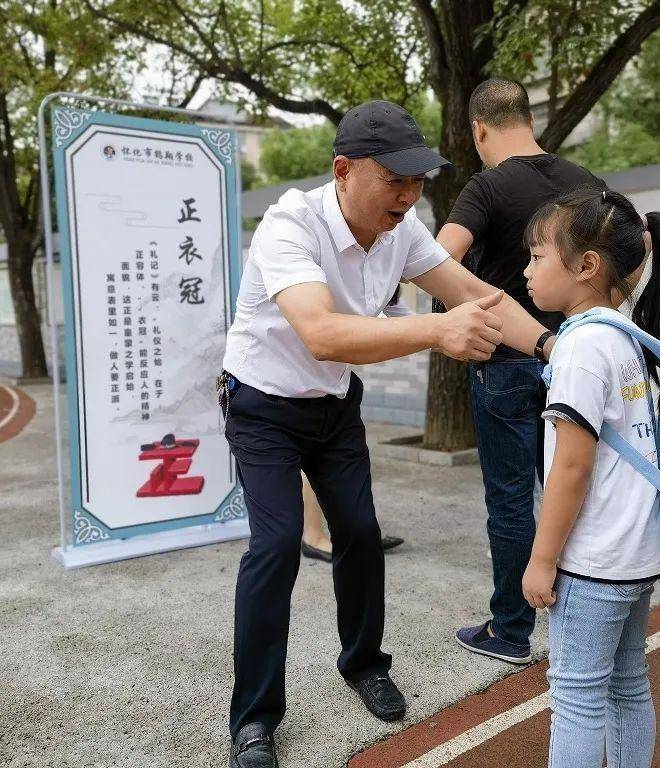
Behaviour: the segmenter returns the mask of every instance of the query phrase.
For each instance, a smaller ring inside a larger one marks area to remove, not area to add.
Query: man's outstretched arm
[[[441,301],[450,309],[466,302],[472,302],[493,294],[496,288],[478,278],[452,258],[411,281],[419,287]],[[505,293],[499,304],[490,310],[502,320],[502,334],[504,343],[526,354],[533,355],[536,342],[547,329],[530,315],[520,304]],[[554,336],[544,344],[544,353],[547,359],[554,343]]]
[[[501,299],[502,293],[497,291],[491,296],[480,297],[479,301],[469,302],[445,314],[429,314],[398,318],[377,318],[345,314],[336,312],[330,291],[324,283],[310,282],[291,286],[279,292],[274,298],[281,312],[300,337],[315,359],[357,364],[379,362],[403,356],[426,349],[435,348],[456,359],[482,361],[489,359],[494,349],[503,340],[500,331],[502,321],[491,310]]]

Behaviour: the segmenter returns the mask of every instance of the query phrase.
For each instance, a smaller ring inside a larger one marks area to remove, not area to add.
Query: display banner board
[[[246,511],[223,430],[215,389],[240,278],[240,258],[236,135],[229,130],[61,107],[51,109],[56,200],[62,267],[71,476],[70,545],[57,555],[68,567],[248,535]]]

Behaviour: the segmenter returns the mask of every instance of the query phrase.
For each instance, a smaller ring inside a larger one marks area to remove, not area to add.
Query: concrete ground
[[[228,764],[227,716],[231,690],[232,623],[235,576],[246,542],[238,541],[66,572],[49,555],[59,538],[51,389],[46,386],[25,388],[37,403],[37,415],[20,434],[0,444],[0,531],[0,765],[9,768],[83,768],[208,768]],[[339,650],[330,566],[304,559],[293,598],[287,674],[288,712],[277,734],[281,768],[340,768],[357,751],[459,700],[515,670],[512,666],[469,654],[453,643],[455,627],[485,619],[490,590],[490,562],[486,556],[483,492],[478,466],[440,468],[373,456],[375,502],[383,531],[405,537],[405,545],[387,556],[387,618],[384,649],[394,654],[392,675],[409,701],[406,722],[386,725],[371,716],[337,674],[335,663]],[[543,613],[533,640],[536,659],[546,652],[546,619]],[[401,428],[370,425],[370,442],[403,432]]]

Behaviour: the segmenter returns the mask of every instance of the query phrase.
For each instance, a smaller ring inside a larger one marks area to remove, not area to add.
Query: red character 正
[[[141,486],[137,492],[138,497],[155,497],[175,495],[191,495],[200,493],[204,485],[204,477],[200,476],[184,477],[189,470],[192,462],[192,457],[200,443],[198,439],[176,440],[173,434],[166,434],[160,442],[142,445],[139,461],[157,460],[161,462],[151,472],[149,480]]]

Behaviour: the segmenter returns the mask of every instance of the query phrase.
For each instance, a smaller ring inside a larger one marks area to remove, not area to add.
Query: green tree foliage
[[[323,125],[306,128],[283,130],[273,130],[265,137],[262,144],[260,162],[267,184],[277,184],[286,180],[305,178],[329,172],[332,165],[332,144],[335,132],[335,127],[327,123]]]
[[[534,0],[520,5],[523,12],[511,14],[506,20],[496,13],[492,22],[482,30],[482,34],[491,33],[495,44],[488,70],[525,80],[536,70],[540,74],[550,74],[553,68],[557,69],[559,91],[565,93],[583,79],[593,64],[621,33],[634,22],[642,7],[652,3],[636,3],[625,0]],[[507,3],[501,0],[495,3],[499,11],[507,9]]]
[[[657,35],[652,35],[660,23],[660,4],[655,0],[639,3],[622,0],[538,0],[525,4],[525,11],[513,17],[508,25],[489,24],[483,31],[493,35],[495,51],[487,71],[512,76],[525,81],[536,78],[548,87],[548,127],[543,135],[552,150],[557,149],[573,127],[598,101],[606,110],[617,112],[623,117],[645,105],[648,116],[660,109],[655,96],[660,68]],[[623,68],[631,59],[634,66],[645,70],[646,87],[637,102],[634,90],[629,89],[630,75]],[[553,123],[558,114],[573,109],[576,118],[555,137]],[[636,56],[644,40],[648,56]],[[581,109],[578,102],[582,98],[585,102]],[[591,88],[583,87],[592,79]],[[627,132],[628,138],[632,139],[634,133]],[[616,91],[616,99],[610,97]]]
[[[616,171],[660,162],[660,105],[657,95],[657,88],[660,81],[660,34],[656,34],[647,41],[638,59],[615,82],[601,102],[602,128],[590,139],[583,144],[565,151],[566,156],[596,172]]]
[[[46,376],[46,366],[32,279],[32,266],[35,255],[42,242],[37,137],[37,109],[43,97],[54,90],[83,91],[122,96],[128,93],[131,80],[139,71],[138,58],[145,46],[144,41],[123,39],[106,34],[79,0],[0,0],[0,226],[8,247],[8,267],[10,288],[16,320],[24,377]]]
[[[247,160],[242,160],[240,165],[241,171],[241,182],[243,191],[245,191],[253,189],[263,185],[261,174],[259,172],[251,162]]]
[[[638,124],[649,134],[656,137],[660,136],[660,100],[657,95],[660,82],[660,33],[656,33],[644,44],[640,56],[631,62],[629,70],[620,78],[612,89],[613,98],[609,100],[608,108],[616,119],[622,122],[628,121]]]
[[[299,114],[317,113],[336,123],[344,109],[367,99],[385,97],[404,104],[416,94],[424,91],[427,81],[418,44],[421,32],[419,20],[414,13],[402,12],[400,0],[358,0],[354,3],[336,0],[163,0],[147,4],[139,0],[85,0],[104,28],[153,43],[171,52],[193,73],[203,73],[214,80],[218,98],[236,102],[248,109],[259,110],[268,104]]]
[[[442,139],[442,109],[440,103],[434,99],[424,98],[420,104],[412,103],[409,108],[411,112],[416,119],[422,129],[427,144],[431,147],[438,147]]]
[[[39,180],[37,114],[42,99],[49,93],[63,91],[121,98],[130,97],[136,80],[151,61],[147,56],[148,43],[140,38],[109,33],[90,12],[84,0],[0,0],[0,230],[8,246],[9,281],[21,353],[23,376],[28,377],[46,376],[46,365],[32,277],[32,267],[35,256],[43,242]],[[185,107],[202,81],[187,70],[181,71],[179,62],[170,52],[164,51],[159,65],[159,86],[151,97]]]
[[[622,170],[632,167],[658,163],[660,159],[660,140],[655,136],[651,136],[641,125],[633,123],[625,123],[617,127],[616,132],[611,133],[606,130],[601,130],[585,143],[564,153],[570,159],[594,172],[599,173]]]

